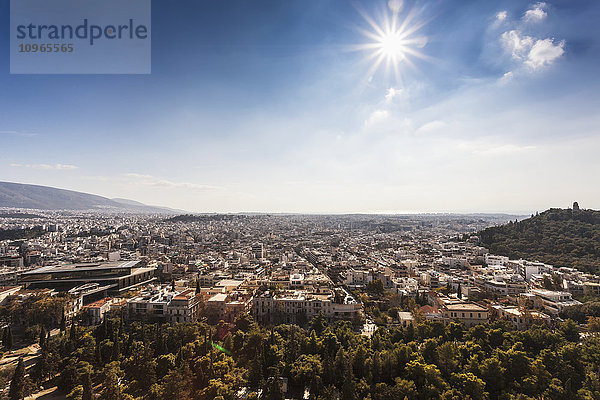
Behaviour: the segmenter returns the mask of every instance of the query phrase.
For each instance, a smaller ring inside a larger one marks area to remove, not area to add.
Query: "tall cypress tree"
[[[13,340],[14,342],[12,331],[10,327],[10,325],[7,329],[7,339],[5,345],[8,349],[12,349],[13,345]]]
[[[93,394],[91,377],[89,372],[85,374],[83,381],[83,393],[82,400],[92,400],[93,398]]]
[[[60,326],[60,330],[61,332],[65,332],[66,330],[66,318],[63,312],[63,315],[61,319]]]
[[[25,368],[24,363],[22,358],[20,358],[12,378],[9,391],[9,400],[19,400],[24,398],[26,394],[26,386]]]
[[[7,343],[8,327],[6,327],[3,329],[2,336],[2,344],[3,346],[7,347]]]

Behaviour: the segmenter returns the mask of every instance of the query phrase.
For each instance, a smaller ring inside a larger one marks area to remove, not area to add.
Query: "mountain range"
[[[69,190],[60,189],[46,186],[35,185],[6,182],[0,182],[0,207],[5,208],[32,209],[57,210],[91,210],[111,212],[127,212],[173,214],[178,214],[182,212],[181,210],[176,210],[164,207],[150,206],[136,201],[117,198],[111,199],[96,195]]]

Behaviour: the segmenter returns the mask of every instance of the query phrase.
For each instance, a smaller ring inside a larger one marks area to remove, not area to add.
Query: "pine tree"
[[[12,331],[10,327],[8,327],[7,330],[7,337],[5,345],[8,349],[12,349],[14,342]]]
[[[39,344],[41,348],[45,347],[46,341],[47,333],[46,329],[44,325],[42,325],[40,332],[39,340]]]
[[[2,345],[6,347],[7,347],[8,327],[5,327],[3,330],[2,341]]]
[[[12,378],[9,391],[9,400],[19,400],[24,398],[26,394],[26,383],[25,368],[24,363],[22,358],[20,358]]]
[[[115,361],[119,361],[120,357],[120,342],[119,338],[116,338],[116,339],[114,342],[112,350],[112,360]]]
[[[94,396],[93,397],[92,384],[90,374],[89,372],[85,374],[83,381],[83,393],[82,400],[92,400]]]

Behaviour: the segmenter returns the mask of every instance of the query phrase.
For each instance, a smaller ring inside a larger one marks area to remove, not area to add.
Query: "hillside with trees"
[[[550,209],[542,213],[521,221],[511,222],[505,225],[485,229],[479,233],[481,244],[488,248],[491,253],[506,256],[517,259],[521,258],[533,261],[539,261],[559,267],[574,267],[586,272],[600,273],[600,211],[592,210]]]

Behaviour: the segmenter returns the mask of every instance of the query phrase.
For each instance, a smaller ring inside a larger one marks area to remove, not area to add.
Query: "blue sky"
[[[585,208],[600,208],[600,187],[594,183],[600,171],[599,25],[600,5],[597,1],[415,1],[269,0],[152,1],[152,75],[9,75],[9,8],[6,0],[0,4],[0,134],[0,180],[47,185],[202,212],[264,211],[269,212],[530,212],[551,207],[565,207],[576,200]],[[380,26],[395,15],[399,23],[410,17],[409,26],[419,26],[398,58],[399,75],[382,66],[373,71],[373,50],[360,47],[378,42],[364,32],[374,30],[367,19]]]

